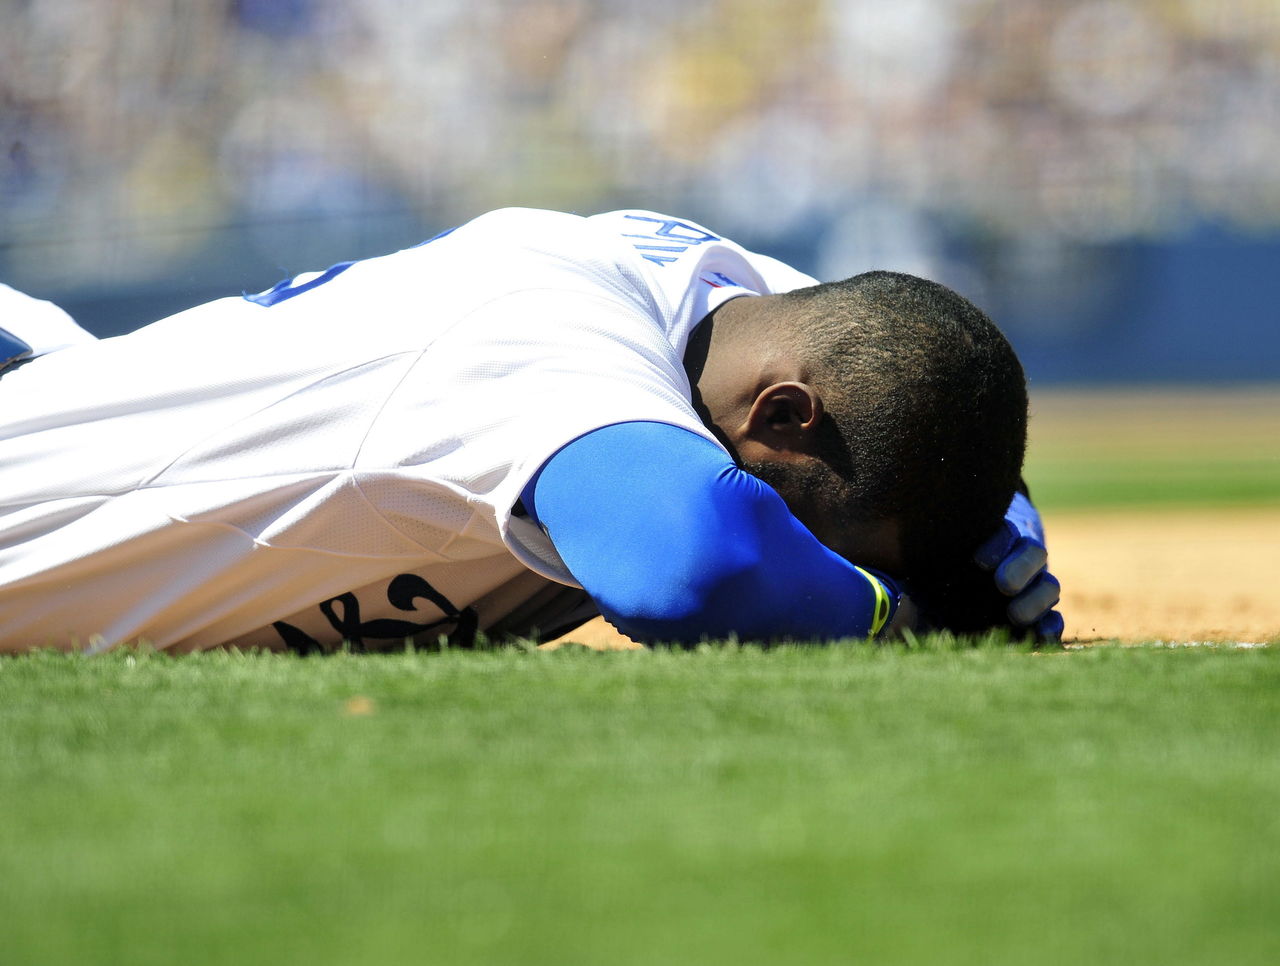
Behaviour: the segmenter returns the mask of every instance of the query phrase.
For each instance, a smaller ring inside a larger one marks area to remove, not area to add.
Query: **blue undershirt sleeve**
[[[743,639],[830,639],[874,636],[892,616],[899,594],[888,579],[857,567],[824,546],[793,516],[777,492],[757,478],[739,469],[719,446],[687,430],[663,423],[631,422],[611,425],[580,437],[555,453],[526,487],[521,501],[548,535],[566,565],[613,625],[638,640],[691,642],[734,634]]]

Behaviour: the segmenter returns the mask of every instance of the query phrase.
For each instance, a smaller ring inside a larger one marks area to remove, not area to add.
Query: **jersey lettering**
[[[642,253],[643,258],[661,266],[678,260],[678,256],[692,247],[709,242],[721,241],[720,237],[682,221],[638,215],[628,214],[624,218],[651,223],[659,227],[646,234],[636,233],[624,233],[622,237],[643,240],[645,244],[632,243],[634,248]],[[667,252],[676,253],[671,255],[655,254],[657,252]]]

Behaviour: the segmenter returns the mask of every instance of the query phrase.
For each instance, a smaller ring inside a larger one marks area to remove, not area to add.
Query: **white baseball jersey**
[[[0,327],[24,340],[31,347],[33,355],[38,356],[74,345],[94,342],[94,337],[82,328],[60,307],[50,302],[32,297],[0,282]]]
[[[734,296],[790,290],[815,280],[685,221],[639,210],[584,217],[546,211],[509,209],[492,212],[424,245],[291,280],[262,295],[213,301],[116,338],[62,348],[0,375],[0,651],[40,647],[99,649],[138,639],[178,651],[230,644],[252,647],[402,646],[403,640],[568,627],[595,612],[544,534],[513,509],[525,484],[558,448],[593,429],[624,421],[660,421],[715,439],[695,415],[682,357],[692,330],[715,306]],[[33,327],[0,318],[0,324],[31,342]]]

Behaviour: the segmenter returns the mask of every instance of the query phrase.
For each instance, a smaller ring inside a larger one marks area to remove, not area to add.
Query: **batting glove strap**
[[[874,614],[868,636],[875,639],[892,620],[902,599],[902,591],[890,577],[877,571],[867,569],[855,565],[855,569],[868,580],[875,595],[875,603]]]

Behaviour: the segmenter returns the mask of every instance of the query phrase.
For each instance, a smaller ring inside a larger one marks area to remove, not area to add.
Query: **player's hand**
[[[1001,527],[975,553],[975,562],[984,569],[992,572],[997,589],[1010,599],[1007,608],[1008,617],[1013,626],[1032,630],[1040,639],[1056,641],[1061,638],[1064,624],[1061,614],[1053,609],[1060,599],[1060,583],[1047,569],[1047,552],[1042,524],[1038,513],[1025,495],[1019,493],[1014,496]]]

